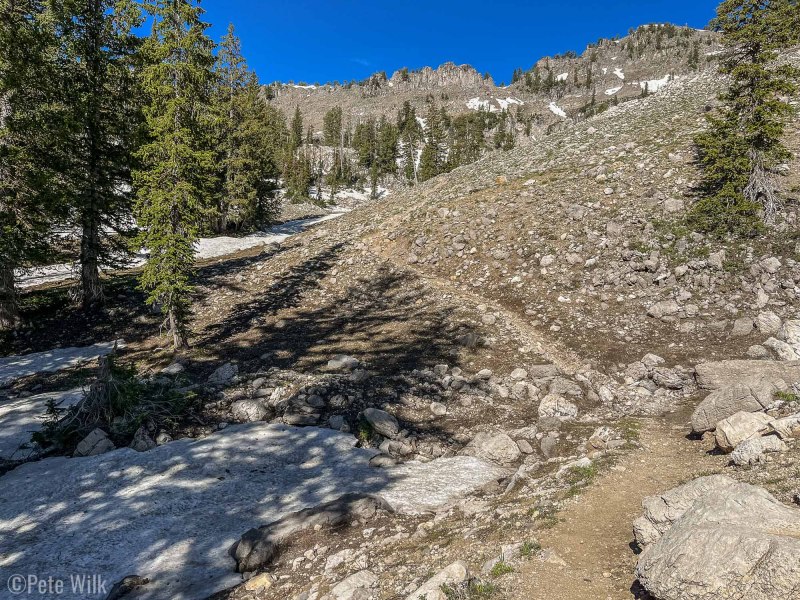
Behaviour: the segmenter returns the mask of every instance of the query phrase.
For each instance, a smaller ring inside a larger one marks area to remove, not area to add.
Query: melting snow
[[[524,105],[524,102],[517,99],[510,97],[503,99],[497,98],[496,101],[502,110],[506,110],[510,105]]]
[[[28,460],[38,455],[37,448],[30,444],[32,433],[40,430],[48,409],[48,403],[52,401],[55,406],[60,409],[65,409],[79,402],[84,396],[84,390],[79,388],[74,390],[46,393],[24,398],[20,398],[6,402],[0,405],[0,460]]]
[[[142,453],[126,448],[88,458],[52,458],[24,465],[3,476],[0,497],[0,577],[5,583],[13,573],[38,573],[69,581],[70,573],[98,573],[110,587],[127,575],[140,574],[151,581],[132,595],[139,599],[197,600],[241,582],[228,549],[250,528],[264,525],[299,510],[334,500],[348,493],[369,493],[381,496],[399,513],[417,514],[442,508],[507,473],[502,469],[473,457],[459,456],[434,460],[428,463],[412,462],[383,469],[368,466],[375,451],[355,447],[356,437],[327,429],[256,423],[229,427],[203,439],[181,439]],[[65,587],[63,600],[84,600],[87,595]]]
[[[0,387],[5,387],[22,378],[39,373],[51,373],[66,369],[111,353],[115,346],[124,347],[124,340],[118,340],[110,342],[95,344],[87,347],[71,348],[60,348],[44,352],[0,358]]]
[[[620,87],[616,87],[605,90],[605,94],[609,96],[615,95],[617,93],[622,89],[622,86],[618,86]]]
[[[312,90],[316,89],[316,85],[294,85],[294,83],[291,87],[298,89]]]
[[[221,257],[259,246],[282,242],[290,236],[301,232],[305,229],[321,222],[341,216],[344,212],[340,211],[319,217],[292,221],[271,227],[265,231],[255,233],[241,237],[222,236],[210,238],[200,238],[196,245],[196,259],[208,259]],[[74,278],[77,270],[76,264],[61,264],[29,269],[19,269],[15,271],[18,287],[22,289],[29,288],[49,283],[67,280]],[[141,267],[146,261],[146,254],[140,254],[128,263],[128,268]]]
[[[657,92],[664,87],[666,87],[671,80],[671,76],[667,74],[664,78],[656,80],[652,80],[640,82],[641,89],[645,89],[646,86],[649,93],[653,93]]]
[[[618,77],[619,79],[623,80],[625,79],[625,75],[622,69],[620,68],[615,68],[614,71],[614,75]]]
[[[467,108],[474,110],[482,110],[486,111],[490,110],[491,104],[490,100],[482,100],[476,97],[469,100],[466,103]]]
[[[556,76],[556,81],[561,82],[565,81],[569,78],[569,74],[570,73],[566,72],[560,74]]]
[[[556,102],[551,102],[548,107],[550,111],[551,111],[556,115],[563,118],[566,118],[567,116],[566,112],[555,103]]]

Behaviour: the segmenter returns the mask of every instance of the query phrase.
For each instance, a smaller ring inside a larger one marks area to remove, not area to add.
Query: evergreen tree
[[[454,118],[452,122],[452,136],[447,168],[449,170],[474,162],[479,159],[485,143],[484,139],[485,115],[477,113],[467,113]]]
[[[14,269],[41,260],[46,256],[52,221],[64,216],[63,209],[66,205],[58,175],[65,109],[61,99],[56,66],[56,43],[51,15],[45,11],[44,2],[37,0],[0,0],[0,330],[14,326],[18,321],[17,299]]]
[[[776,64],[777,52],[800,42],[800,4],[795,0],[727,0],[718,7],[718,16],[712,23],[714,28],[722,32],[727,51],[719,70],[730,78],[730,86],[721,96],[723,105],[719,112],[709,117],[709,129],[696,137],[699,162],[704,171],[700,189],[702,196],[691,211],[690,220],[697,228],[716,233],[752,234],[759,231],[762,222],[772,223],[780,207],[775,181],[778,167],[791,156],[782,142],[787,120],[795,113],[788,99],[797,92],[798,69],[788,64]]]
[[[133,32],[142,22],[141,11],[133,0],[51,0],[51,5],[58,44],[59,77],[67,114],[67,132],[61,176],[72,205],[76,224],[81,230],[80,265],[80,297],[84,308],[93,308],[102,303],[103,295],[100,279],[100,264],[124,264],[118,259],[128,249],[123,238],[128,235],[132,204],[131,181],[132,156],[139,138],[141,118],[134,72],[135,56],[141,40]]]
[[[421,152],[418,177],[420,181],[425,181],[444,172],[447,151],[446,142],[447,115],[438,110],[435,103],[431,102],[426,117],[426,145]]]
[[[294,150],[298,149],[302,145],[303,139],[303,117],[299,107],[297,106],[290,127],[290,137],[289,144],[291,149]]]
[[[397,126],[400,140],[401,154],[404,166],[404,174],[407,181],[412,182],[417,181],[417,155],[420,147],[424,139],[422,128],[417,119],[415,109],[411,106],[409,101],[405,101],[402,107],[398,113]]]
[[[137,192],[137,213],[142,232],[139,242],[151,253],[141,275],[141,287],[149,293],[148,303],[161,306],[176,349],[187,346],[186,323],[190,306],[191,282],[195,251],[194,246],[205,208],[209,204],[215,173],[213,165],[214,155],[208,146],[208,131],[211,126],[211,95],[214,82],[214,44],[205,33],[208,25],[201,20],[203,11],[194,0],[148,0],[146,7],[154,19],[153,29],[143,48],[147,62],[140,75],[148,101],[144,111],[150,140],[137,152],[142,167],[133,174]]]
[[[339,147],[343,146],[343,114],[341,106],[336,106],[325,113],[323,120],[323,133],[324,145],[334,147]]]

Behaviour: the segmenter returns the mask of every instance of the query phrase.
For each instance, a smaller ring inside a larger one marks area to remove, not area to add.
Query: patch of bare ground
[[[559,558],[529,561],[508,583],[508,598],[534,600],[630,599],[633,594],[633,572],[637,559],[633,547],[632,523],[641,513],[642,500],[648,496],[661,493],[697,476],[721,470],[725,462],[723,457],[710,454],[704,444],[686,438],[688,412],[685,408],[663,418],[642,420],[641,440],[642,450],[625,455],[618,463],[602,473],[578,498],[559,513],[559,523],[539,536],[539,541],[543,548],[552,550]]]

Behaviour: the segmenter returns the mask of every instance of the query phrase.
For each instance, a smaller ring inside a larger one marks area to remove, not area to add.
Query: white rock
[[[238,374],[238,365],[229,362],[217,368],[208,378],[208,382],[213,385],[225,385],[231,382]]]
[[[100,455],[115,449],[113,442],[108,437],[106,433],[101,428],[96,428],[86,436],[77,446],[74,452],[74,457],[88,457]]]
[[[769,430],[769,423],[774,419],[762,412],[739,412],[717,423],[715,437],[717,446],[726,453],[732,452],[741,442],[761,436]]]
[[[468,568],[463,562],[458,561],[449,565],[442,570],[411,594],[406,597],[406,600],[448,600],[446,594],[441,590],[442,586],[453,586],[461,583],[467,580],[469,576]]]
[[[499,431],[495,432],[479,432],[461,453],[500,464],[507,464],[516,461],[521,455],[520,449],[511,437],[504,433]]]
[[[350,600],[357,590],[372,588],[377,582],[379,577],[369,570],[362,570],[351,575],[344,580],[333,587],[332,594],[336,600]]]
[[[576,418],[578,414],[578,410],[577,406],[560,395],[556,394],[547,394],[541,401],[538,410],[538,414],[540,418],[555,417],[561,419],[567,420]]]
[[[737,445],[731,456],[731,460],[738,466],[757,464],[763,460],[764,454],[774,452],[785,452],[789,449],[784,442],[774,435],[760,437],[746,440]]]
[[[363,411],[363,416],[378,434],[391,439],[396,437],[400,430],[399,424],[396,418],[385,411],[375,408],[370,407]]]

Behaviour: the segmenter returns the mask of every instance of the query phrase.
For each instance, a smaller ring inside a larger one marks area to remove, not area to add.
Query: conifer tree
[[[339,147],[343,145],[343,114],[341,106],[337,106],[327,111],[323,118],[323,133],[324,145],[332,147]]]
[[[103,293],[100,278],[100,264],[125,264],[118,259],[126,254],[132,205],[131,178],[132,158],[140,133],[140,106],[134,74],[136,55],[141,40],[133,32],[142,22],[141,11],[133,0],[51,0],[50,5],[58,43],[58,70],[62,94],[67,111],[61,178],[72,207],[75,221],[81,232],[80,261],[80,298],[84,308],[91,309],[102,303]]]
[[[148,100],[144,111],[150,140],[137,152],[142,167],[134,173],[137,190],[137,213],[142,232],[139,242],[151,253],[141,275],[141,287],[149,293],[148,303],[161,306],[176,350],[187,346],[186,324],[190,305],[191,283],[195,251],[194,246],[206,207],[209,203],[214,180],[213,153],[208,146],[211,123],[211,96],[214,80],[214,44],[205,33],[208,25],[201,20],[203,12],[195,0],[148,0],[146,7],[154,19],[152,32],[143,49],[147,62],[142,71],[142,84]]]
[[[289,144],[291,149],[294,150],[299,149],[303,142],[303,117],[299,107],[299,106],[295,108],[295,112],[290,127],[290,139]]]
[[[699,162],[704,171],[700,190],[702,196],[691,211],[690,220],[698,228],[719,234],[753,234],[760,230],[763,222],[772,223],[781,206],[775,187],[778,167],[791,156],[782,141],[787,121],[795,112],[788,99],[797,93],[798,68],[776,62],[778,52],[800,42],[800,3],[796,0],[727,0],[718,7],[718,17],[711,23],[715,29],[722,32],[726,51],[719,70],[730,78],[729,88],[721,95],[722,108],[709,118],[709,130],[696,137]]]
[[[0,330],[15,326],[18,321],[17,295],[15,285],[15,268],[43,259],[47,254],[52,221],[64,217],[65,199],[57,176],[60,159],[59,139],[63,139],[64,108],[57,79],[55,35],[51,15],[45,11],[44,2],[37,0],[0,0]]]
[[[401,149],[401,153],[404,166],[404,174],[407,181],[412,182],[417,182],[417,156],[420,146],[424,140],[423,131],[417,119],[415,109],[411,106],[409,101],[405,101],[398,114],[397,125],[399,136]]]

